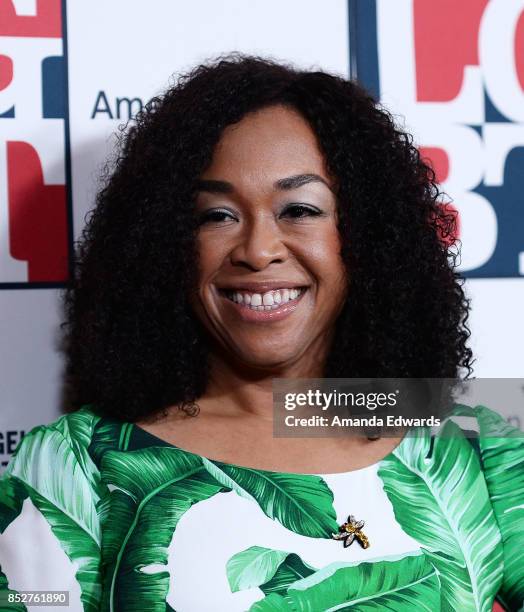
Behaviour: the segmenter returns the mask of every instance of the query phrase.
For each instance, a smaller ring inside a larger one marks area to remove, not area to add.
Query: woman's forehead
[[[316,136],[309,124],[297,111],[281,105],[268,107],[248,114],[240,121],[226,128],[215,149],[211,163],[202,178],[218,178],[232,182],[243,179],[256,179],[273,184],[285,177],[308,173],[318,175],[328,181],[324,158],[317,143]]]

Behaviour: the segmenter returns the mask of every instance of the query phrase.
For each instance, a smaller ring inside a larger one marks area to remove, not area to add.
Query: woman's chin
[[[244,350],[237,352],[237,358],[246,368],[265,371],[272,371],[276,372],[284,370],[295,362],[300,352],[299,347],[293,348],[286,350],[277,350],[273,349],[269,350],[262,350],[259,348],[252,350]]]

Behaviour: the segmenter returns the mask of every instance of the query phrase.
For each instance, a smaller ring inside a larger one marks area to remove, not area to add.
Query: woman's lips
[[[290,315],[297,307],[302,298],[308,289],[308,287],[295,287],[291,288],[281,288],[263,293],[249,292],[242,290],[220,290],[220,296],[244,321],[259,322],[270,322],[280,320]]]

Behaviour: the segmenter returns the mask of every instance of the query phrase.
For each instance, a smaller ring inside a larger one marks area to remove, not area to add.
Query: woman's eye
[[[307,205],[301,204],[292,204],[287,206],[281,214],[281,216],[285,216],[291,218],[300,218],[310,216],[318,216],[322,214],[320,210]]]
[[[236,218],[229,211],[222,209],[216,209],[207,211],[202,214],[199,219],[199,225],[210,222],[213,223],[222,223],[229,220],[233,220],[236,221]]]

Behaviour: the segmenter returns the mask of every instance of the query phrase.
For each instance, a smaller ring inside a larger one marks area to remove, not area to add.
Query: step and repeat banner
[[[114,133],[154,95],[160,93],[181,72],[219,54],[235,51],[264,55],[300,66],[354,76],[370,89],[410,132],[431,161],[446,193],[459,214],[462,249],[461,267],[473,305],[471,323],[476,377],[524,377],[524,197],[522,187],[524,160],[524,0],[439,0],[438,13],[432,0],[198,0],[189,2],[122,0],[0,0],[0,472],[25,431],[38,424],[53,421],[63,409],[62,384],[63,363],[59,350],[60,292],[68,276],[68,259],[94,201],[100,169],[115,145]]]

